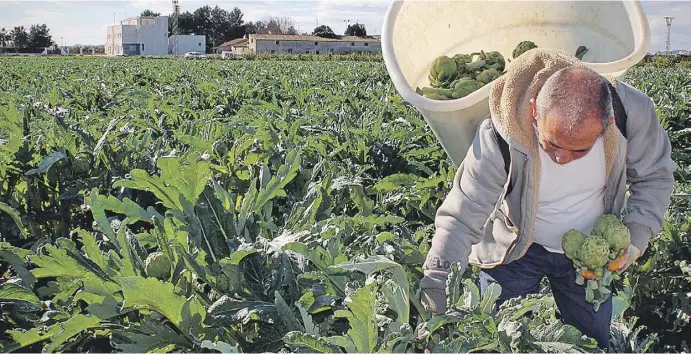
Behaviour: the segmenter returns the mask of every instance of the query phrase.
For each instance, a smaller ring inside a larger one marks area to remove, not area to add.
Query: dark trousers
[[[592,304],[585,302],[585,287],[575,284],[576,273],[571,261],[564,255],[550,252],[540,245],[533,242],[525,256],[520,259],[510,263],[498,266],[492,269],[487,269],[480,272],[480,281],[482,295],[491,283],[496,282],[502,287],[502,292],[498,302],[500,304],[507,299],[534,293],[538,293],[541,280],[545,276],[547,277],[556,303],[564,323],[574,326],[583,333],[596,340],[601,348],[607,349],[609,345],[609,339],[612,309],[612,298],[602,304],[596,313]]]

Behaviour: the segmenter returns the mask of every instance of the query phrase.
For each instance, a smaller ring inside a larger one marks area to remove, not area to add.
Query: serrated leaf
[[[32,289],[36,279],[32,272],[27,269],[24,265],[29,256],[35,254],[28,250],[12,246],[8,243],[0,242],[0,258],[9,264],[17,273],[22,280],[23,284]]]
[[[278,315],[281,320],[285,325],[288,331],[305,331],[305,329],[298,320],[295,316],[292,310],[285,301],[282,297],[278,291],[274,291],[275,300],[274,303],[277,309]]]
[[[211,163],[207,161],[196,161],[191,158],[185,161],[175,157],[162,157],[157,162],[157,166],[161,171],[161,179],[174,186],[184,197],[190,204],[194,205],[205,188],[212,174]]]
[[[273,176],[266,186],[260,189],[253,204],[253,211],[256,213],[260,212],[266,203],[277,197],[282,197],[286,196],[284,189],[296,176],[301,165],[301,158],[297,150],[291,150],[286,157],[284,164],[280,167],[275,176]]]
[[[0,302],[8,302],[21,301],[29,303],[40,306],[41,302],[39,298],[30,290],[24,287],[11,283],[0,284]]]
[[[352,338],[344,336],[331,336],[326,338],[326,341],[330,344],[335,345],[344,349],[348,353],[362,353],[357,348],[355,344],[352,339]]]
[[[492,313],[496,306],[497,301],[499,298],[502,292],[501,286],[497,283],[492,283],[487,287],[480,303],[480,309],[484,312],[488,314]]]
[[[376,287],[376,283],[370,283],[359,289],[345,299],[343,303],[347,306],[348,310],[339,310],[335,312],[334,316],[347,318],[350,326],[348,332],[348,336],[354,344],[357,352],[364,353],[374,353],[378,340],[377,321],[375,315]]]
[[[39,267],[32,270],[33,275],[37,278],[56,277],[82,278],[91,277],[102,277],[107,276],[94,264],[90,264],[82,259],[76,258],[76,253],[73,251],[55,247],[56,246],[47,243],[44,247],[48,254],[36,255],[30,256],[31,261]]]
[[[405,271],[401,265],[383,256],[376,255],[368,258],[362,261],[353,263],[341,263],[328,268],[334,270],[339,269],[343,269],[351,271],[359,271],[368,276],[374,273],[387,270],[392,273],[392,281],[399,286],[395,293],[396,299],[393,299],[393,304],[399,304],[395,307],[402,312],[398,313],[399,317],[401,323],[407,323],[409,319],[409,283]],[[394,296],[394,292],[392,288],[392,296]]]
[[[98,230],[105,234],[108,238],[112,240],[116,239],[115,232],[111,229],[110,224],[101,203],[98,202],[98,188],[93,188],[90,193],[85,199],[85,202],[89,207]]]
[[[296,331],[290,331],[283,337],[283,341],[288,345],[295,346],[303,348],[307,348],[309,352],[314,353],[314,352],[321,353],[335,353],[342,352],[338,346],[329,343],[326,339],[313,335]]]
[[[150,222],[152,217],[154,216],[162,217],[155,209],[151,208],[145,210],[133,201],[127,198],[120,200],[113,196],[105,196],[97,194],[91,194],[91,205],[106,210],[119,214],[124,214],[130,224],[140,221]]]
[[[113,188],[124,187],[139,190],[150,191],[167,207],[179,210],[183,210],[180,200],[181,194],[176,188],[168,186],[166,184],[159,176],[150,176],[146,171],[139,169],[135,169],[130,172],[131,178],[130,180],[121,180],[117,181],[113,184]]]
[[[350,186],[351,194],[350,192],[351,199],[358,208],[361,214],[366,217],[370,215],[375,205],[374,201],[371,200],[366,196],[362,186],[360,185],[354,185]]]
[[[24,238],[28,238],[28,233],[27,235],[26,230],[22,222],[20,214],[8,205],[2,202],[0,202],[0,211],[5,213],[9,215],[13,220],[17,226],[17,227]]]
[[[57,348],[64,342],[74,336],[89,328],[96,326],[100,321],[97,317],[79,314],[73,316],[65,322],[61,322],[50,326],[39,334],[39,328],[32,328],[31,330],[24,332],[17,330],[10,330],[6,332],[13,339],[14,343],[13,350],[24,347],[47,340],[52,340],[49,344],[44,347],[46,351],[53,351]]]
[[[175,294],[173,283],[162,282],[155,278],[144,278],[137,276],[123,277],[120,281],[125,301],[125,307],[147,308],[153,310],[164,316],[177,327],[182,329],[194,331],[196,328],[192,325],[184,327],[184,323],[188,320],[192,320],[195,316],[199,317],[200,321],[204,320],[206,313],[204,308],[198,300],[193,298],[189,300]]]
[[[417,176],[410,174],[403,174],[399,173],[388,176],[380,180],[373,188],[380,192],[388,192],[396,190],[402,187],[412,186],[421,178]]]
[[[248,322],[252,314],[256,314],[261,321],[270,322],[276,322],[275,318],[278,314],[276,307],[273,303],[269,303],[260,301],[241,301],[231,298],[224,294],[220,299],[210,306],[208,310],[209,322],[216,326],[225,326],[233,324]]]
[[[54,151],[43,158],[41,162],[37,168],[28,171],[23,175],[28,176],[45,173],[49,170],[51,166],[66,157],[64,151]]]

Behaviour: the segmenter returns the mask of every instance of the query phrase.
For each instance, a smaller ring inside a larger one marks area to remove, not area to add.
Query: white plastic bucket
[[[574,53],[582,44],[589,49],[582,59],[597,72],[621,78],[629,68],[644,58],[650,45],[649,25],[638,1],[552,1],[410,0],[391,2],[386,15],[382,31],[382,48],[385,65],[396,88],[404,99],[420,111],[450,158],[457,167],[461,163],[472,141],[478,123],[489,115],[488,96],[491,83],[463,98],[443,101],[429,99],[416,93],[415,87],[429,86],[428,74],[432,62],[437,56],[497,50],[508,59],[512,59],[512,50],[523,40],[533,41],[538,47],[562,49]]]

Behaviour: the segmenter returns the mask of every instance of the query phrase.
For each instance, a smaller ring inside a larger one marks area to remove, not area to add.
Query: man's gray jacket
[[[468,263],[487,268],[515,261],[524,255],[534,239],[533,231],[538,199],[539,157],[529,100],[536,96],[546,79],[555,72],[567,66],[584,66],[581,62],[571,55],[560,51],[533,49],[523,54],[510,64],[506,73],[493,82],[489,99],[490,117],[480,124],[471,147],[456,173],[451,190],[437,212],[435,221],[436,231],[423,269],[424,275],[419,287],[440,301],[452,263],[459,262],[465,267]],[[669,138],[658,120],[653,102],[649,97],[629,85],[609,78],[615,87],[628,116],[626,125],[627,139],[613,123],[606,131],[604,137],[606,164],[605,212],[623,216],[623,221],[630,229],[633,244],[644,253],[651,237],[661,230],[674,184],[673,173],[676,167],[670,156],[671,150]],[[507,195],[508,180],[503,158],[493,132],[492,124],[508,144],[511,158],[509,172],[513,181],[513,191]]]

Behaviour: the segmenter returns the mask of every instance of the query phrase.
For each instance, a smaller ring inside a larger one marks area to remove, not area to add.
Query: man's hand
[[[635,245],[631,245],[616,258],[609,263],[608,268],[611,272],[622,272],[626,270],[630,265],[640,257],[641,253],[639,249]]]
[[[432,315],[442,314],[446,312],[446,294],[444,290],[438,289],[423,289],[421,296],[421,301],[424,307],[428,310],[432,312]]]

